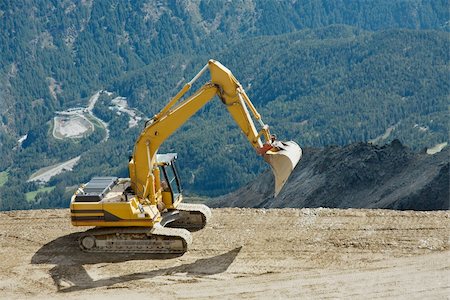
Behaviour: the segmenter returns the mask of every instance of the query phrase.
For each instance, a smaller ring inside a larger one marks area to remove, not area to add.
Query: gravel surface
[[[76,242],[78,231],[86,229],[71,227],[68,210],[15,211],[0,213],[0,249],[1,253],[0,276],[0,298],[13,299],[35,298],[94,299],[132,299],[136,298],[165,299],[183,298],[194,299],[222,299],[351,298],[445,299],[450,293],[449,228],[450,213],[446,211],[425,212],[353,209],[250,209],[227,208],[214,210],[211,223],[203,230],[193,233],[193,243],[186,255],[175,257],[161,257],[136,255],[88,254],[79,251]]]

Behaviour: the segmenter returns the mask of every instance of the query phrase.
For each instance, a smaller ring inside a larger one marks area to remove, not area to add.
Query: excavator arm
[[[275,196],[277,195],[301,157],[301,148],[293,141],[285,142],[273,141],[268,126],[263,123],[260,116],[240,84],[229,70],[217,61],[210,60],[200,72],[178,92],[164,108],[148,122],[135,143],[134,151],[129,164],[129,169],[132,187],[138,197],[143,200],[148,200],[152,205],[157,203],[157,192],[160,186],[159,180],[160,176],[156,161],[156,155],[161,144],[216,95],[220,98],[241,130],[258,153],[262,155],[271,166],[275,176]],[[208,69],[212,80],[205,84],[192,95],[183,101],[180,100],[192,86],[195,81]],[[257,130],[254,123],[250,111],[261,126],[261,130]],[[264,144],[261,139],[264,138]]]

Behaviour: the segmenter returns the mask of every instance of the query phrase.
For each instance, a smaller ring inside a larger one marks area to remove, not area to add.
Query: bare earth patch
[[[7,299],[37,298],[78,299],[116,299],[144,297],[154,299],[273,299],[348,298],[445,299],[450,293],[449,211],[424,212],[354,209],[228,209],[213,209],[213,220],[204,230],[193,233],[193,244],[185,255],[177,257],[107,254],[87,254],[80,251],[76,242],[79,231],[86,230],[70,226],[68,210],[17,211],[0,213],[0,258],[0,294]]]
[[[76,157],[61,163],[46,167],[40,169],[31,175],[28,181],[35,181],[48,182],[51,178],[52,177],[65,171],[71,171],[73,168],[78,162],[80,158],[80,156]]]
[[[69,138],[80,138],[88,134],[94,130],[94,125],[87,119],[84,116],[76,114],[77,115],[68,115],[58,116],[54,117],[54,125],[53,136],[58,139]]]

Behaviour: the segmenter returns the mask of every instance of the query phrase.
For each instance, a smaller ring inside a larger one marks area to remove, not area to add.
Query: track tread
[[[157,225],[153,228],[139,227],[129,227],[95,228],[88,230],[81,235],[79,239],[80,246],[83,251],[88,252],[133,253],[172,254],[186,253],[188,245],[192,244],[192,237],[189,231],[185,229],[167,228],[160,226],[162,225]],[[97,245],[91,249],[86,249],[81,242],[83,238],[88,236],[91,236],[95,238],[97,242],[105,243],[105,241],[110,244],[109,247],[98,247]],[[173,249],[174,242],[182,240],[182,247],[177,246]],[[125,245],[127,240],[122,237],[129,235],[129,244]],[[114,248],[114,242],[123,244],[117,248]],[[99,237],[109,236],[105,239],[99,238]],[[137,239],[135,238],[140,235],[142,239]],[[144,243],[139,243],[141,241]]]

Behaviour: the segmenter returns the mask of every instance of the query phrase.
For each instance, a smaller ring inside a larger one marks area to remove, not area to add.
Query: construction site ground
[[[203,230],[193,233],[193,243],[187,253],[180,257],[107,254],[88,254],[80,251],[77,244],[77,233],[86,229],[71,227],[68,210],[44,210],[0,212],[0,298],[11,299],[35,298],[80,299],[131,299],[142,297],[149,299],[199,298],[216,299],[356,298],[447,299],[450,291],[449,211],[424,212],[354,209],[249,209],[228,208],[213,210],[212,222]]]

